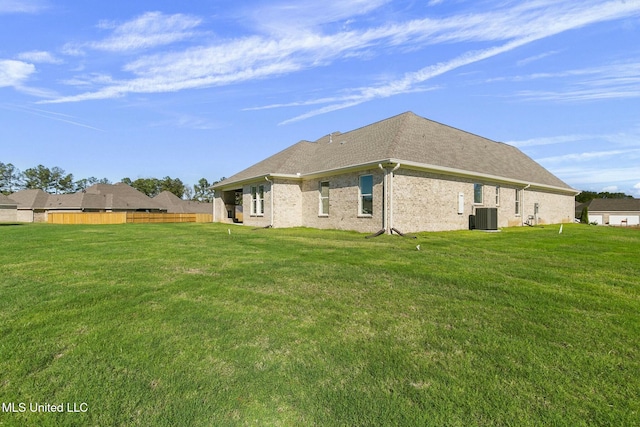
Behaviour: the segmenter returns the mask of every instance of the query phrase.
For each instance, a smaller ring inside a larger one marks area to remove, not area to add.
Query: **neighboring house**
[[[0,193],[0,223],[7,222],[17,222],[17,203],[5,195]]]
[[[41,190],[23,190],[12,194],[11,198],[18,203],[18,221],[25,222],[47,222],[47,212],[166,212],[166,208],[141,192],[123,183],[113,184],[96,184],[82,191],[71,194],[49,194]]]
[[[335,132],[314,142],[302,141],[214,185],[214,222],[234,222],[236,204],[241,200],[244,207],[244,224],[256,226],[290,227],[297,226],[354,230],[362,232],[409,232],[466,229],[479,209],[492,207],[498,227],[522,225],[526,223],[541,224],[571,222],[574,217],[574,196],[579,193],[513,146],[497,142],[432,121],[409,112],[345,133]]]
[[[48,200],[49,194],[39,189],[29,189],[25,190],[21,190],[8,196],[17,203],[17,222],[46,222],[46,205]]]
[[[152,199],[166,209],[168,213],[199,213],[212,214],[212,203],[206,203],[181,199],[174,194],[168,191],[163,191]]]
[[[625,198],[627,199],[594,199],[589,202],[582,205],[588,207],[588,215],[590,223],[596,223],[600,225],[610,225],[623,226],[640,225],[640,199]]]

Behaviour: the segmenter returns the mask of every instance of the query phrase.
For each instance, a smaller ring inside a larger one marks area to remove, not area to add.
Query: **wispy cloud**
[[[196,34],[193,30],[202,23],[201,19],[193,16],[182,14],[167,15],[160,12],[148,12],[130,21],[122,23],[103,21],[99,23],[98,28],[112,31],[110,35],[103,40],[76,45],[72,44],[65,46],[65,52],[76,54],[84,48],[113,52],[121,52],[141,50],[170,44],[190,38]]]
[[[581,186],[588,185],[597,184],[601,186],[609,185],[612,183],[618,183],[620,184],[638,182],[640,179],[640,173],[637,167],[612,167],[608,168],[597,165],[590,167],[583,165],[578,166],[556,167],[553,170],[555,175],[567,182],[575,183]]]
[[[558,73],[525,76],[521,79],[554,79],[564,87],[554,91],[547,90],[543,91],[532,90],[520,91],[515,95],[525,100],[587,101],[596,99],[627,98],[633,98],[640,97],[640,62],[632,61],[621,63],[609,64],[602,66],[562,72]]]
[[[36,70],[35,65],[21,61],[13,60],[0,60],[0,87],[20,87]]]
[[[439,19],[425,18],[374,25],[358,22],[345,26],[328,25],[328,23],[362,15],[388,2],[383,0],[368,2],[360,0],[352,2],[327,2],[328,13],[315,13],[320,6],[299,7],[297,2],[278,3],[256,11],[254,15],[264,18],[265,14],[279,12],[280,30],[266,29],[261,33],[170,52],[143,56],[124,65],[122,70],[127,76],[114,78],[112,83],[96,84],[86,92],[43,102],[73,102],[120,97],[132,93],[158,93],[225,85],[291,74],[304,70],[328,65],[338,60],[357,58],[375,50],[379,56],[387,50],[412,50],[435,44],[471,43],[466,52],[437,63],[426,62],[424,67],[375,85],[341,90],[339,94],[301,101],[298,105],[329,105],[291,118],[282,123],[289,123],[372,100],[423,90],[426,81],[455,69],[481,61],[512,50],[531,42],[565,31],[598,22],[640,15],[640,4],[636,2],[611,1],[603,3],[590,1],[577,3],[542,0],[513,5],[487,12],[462,14]],[[101,27],[112,31],[112,35],[101,41],[86,43],[85,47],[113,52],[128,51],[169,44],[189,38],[200,24],[200,19],[183,15],[165,15],[155,12],[144,15],[124,24],[102,23]],[[300,17],[300,22],[287,18]],[[300,27],[299,22],[311,24]],[[486,47],[490,42],[498,45]]]
[[[219,129],[223,125],[210,118],[188,114],[180,114],[168,114],[172,117],[166,120],[157,122],[151,124],[152,127],[164,127],[199,130],[206,130]]]
[[[521,148],[559,144],[568,144],[594,142],[601,144],[613,144],[619,147],[628,147],[640,149],[640,127],[622,132],[601,134],[576,134],[548,136],[533,138],[525,140],[521,140],[503,141],[507,144]]]
[[[327,24],[341,23],[343,29],[354,23],[357,17],[367,14],[391,2],[391,0],[327,0],[320,2],[305,2],[298,0],[279,0],[270,2],[263,7],[246,11],[244,16],[251,21],[254,27],[261,32],[273,35],[285,35],[315,29]]]
[[[70,115],[46,110],[23,106],[0,104],[0,108],[8,110],[20,112],[44,118],[50,120],[57,121],[101,132],[105,132],[105,130],[83,123],[75,117]]]
[[[557,50],[546,52],[540,54],[529,57],[523,59],[518,61],[516,64],[519,66],[523,66],[532,62],[538,61],[547,57],[555,55],[559,53],[561,51]]]
[[[640,4],[631,5],[618,2],[595,5],[590,8],[577,8],[573,7],[561,8],[552,12],[554,16],[547,15],[551,10],[549,2],[541,1],[525,4],[492,19],[482,16],[489,24],[482,28],[476,26],[479,15],[470,18],[451,32],[432,36],[437,40],[447,41],[508,39],[514,37],[515,39],[503,45],[479,51],[470,51],[452,60],[423,68],[416,72],[405,74],[404,78],[379,86],[360,90],[361,95],[359,98],[352,96],[342,102],[311,111],[284,121],[279,124],[286,124],[306,119],[314,116],[349,107],[377,98],[383,98],[408,92],[416,85],[457,68],[477,62],[512,50],[536,40],[542,39],[562,32],[596,22],[619,18],[628,14],[636,15],[640,14]],[[536,9],[541,6],[546,6],[545,9]],[[508,22],[502,20],[506,18]]]
[[[45,1],[35,0],[0,0],[0,14],[27,13],[38,13],[47,8],[47,4]]]
[[[62,64],[64,61],[56,56],[49,52],[43,51],[31,51],[18,54],[18,59],[29,62],[34,63],[57,64]]]
[[[610,150],[602,151],[594,151],[579,153],[574,153],[537,159],[542,163],[554,163],[577,162],[582,162],[597,161],[614,157],[623,158],[627,161],[640,158],[640,148],[638,149]]]
[[[599,135],[593,135],[578,134],[574,135],[564,135],[534,138],[518,141],[505,141],[505,143],[519,148],[537,146],[559,144],[578,142],[582,142],[586,140],[591,140],[601,138]]]

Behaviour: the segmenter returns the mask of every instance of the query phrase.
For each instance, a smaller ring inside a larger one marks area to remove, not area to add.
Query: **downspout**
[[[216,221],[216,190],[214,190],[213,199],[213,208],[212,217],[214,224]]]
[[[524,204],[525,198],[525,192],[531,185],[532,184],[528,184],[523,188],[522,192],[521,205],[521,212],[522,226],[526,225],[525,224],[525,202]]]
[[[270,183],[270,227],[273,228],[274,222],[274,208],[273,210],[274,204],[274,187],[272,179],[271,181],[266,175],[264,179]]]
[[[392,229],[394,228],[393,219],[393,184],[394,172],[400,168],[400,163],[396,163],[398,164],[391,170],[389,186],[389,228]]]
[[[388,217],[387,213],[388,205],[387,201],[388,195],[387,190],[388,192],[387,184],[388,174],[388,170],[381,165],[383,164],[378,164],[379,168],[384,172],[383,185],[383,207],[382,211],[383,219],[383,231],[390,235],[390,230],[388,221]]]

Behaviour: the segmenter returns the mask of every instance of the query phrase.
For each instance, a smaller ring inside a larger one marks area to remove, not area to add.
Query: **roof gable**
[[[138,209],[165,210],[161,205],[143,193],[128,185],[123,183],[115,184],[96,184],[86,189],[85,192],[88,195],[96,195],[104,197],[105,209]],[[94,202],[99,199],[94,197]]]
[[[17,202],[8,197],[3,194],[0,193],[0,206],[13,208],[17,208]]]
[[[45,208],[49,195],[49,194],[40,189],[25,189],[11,194],[10,198],[16,202],[17,202],[18,208],[27,209],[41,209]]]
[[[214,187],[220,187],[263,176],[281,174],[302,175],[317,174],[326,171],[352,167],[391,160],[419,165],[425,168],[456,170],[472,174],[489,176],[572,190],[569,186],[516,148],[420,117],[410,111],[345,133],[336,132],[323,137],[314,142],[302,141],[258,163],[219,183]]]

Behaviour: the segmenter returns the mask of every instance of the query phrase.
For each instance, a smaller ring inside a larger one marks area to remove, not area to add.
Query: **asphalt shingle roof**
[[[594,199],[589,202],[588,206],[590,212],[595,211],[595,212],[606,211],[631,212],[640,212],[640,199],[630,198],[623,199]]]
[[[305,175],[390,160],[420,165],[426,168],[459,170],[481,175],[489,175],[505,179],[571,190],[569,186],[515,147],[479,136],[423,118],[408,112],[344,133],[336,132],[321,138],[314,142],[301,141],[213,186],[221,187],[272,174]]]
[[[212,203],[206,203],[194,201],[184,200],[178,197],[174,194],[168,191],[164,191],[153,198],[154,201],[162,205],[166,209],[168,213],[212,213],[213,209]]]
[[[17,202],[18,208],[31,209],[44,209],[48,200],[49,194],[39,189],[26,189],[14,193],[10,195],[11,199]]]
[[[50,194],[38,189],[23,190],[12,194],[10,198],[17,202],[18,208],[27,209],[60,209],[121,210],[166,210],[163,206],[146,195],[124,183],[116,184],[96,184],[83,191],[71,194]]]
[[[11,207],[17,207],[17,202],[16,202],[3,194],[0,193],[0,206]]]

